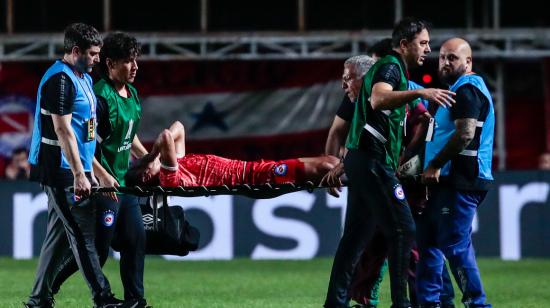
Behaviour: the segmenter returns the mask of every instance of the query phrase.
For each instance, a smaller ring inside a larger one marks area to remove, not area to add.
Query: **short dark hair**
[[[104,44],[100,52],[100,63],[101,73],[107,75],[108,71],[106,61],[107,58],[114,60],[114,61],[127,59],[132,57],[135,58],[141,55],[141,45],[136,38],[126,33],[122,32],[114,32],[107,35],[103,40]]]
[[[12,156],[13,156],[23,153],[28,154],[27,148],[23,147],[19,147],[15,148],[12,152]]]
[[[395,26],[392,35],[392,47],[396,48],[400,46],[400,41],[404,39],[408,42],[412,41],[418,33],[425,29],[429,31],[432,25],[427,21],[419,19],[412,17],[407,17],[398,22]]]
[[[13,150],[11,154],[11,158],[10,156],[8,160],[7,158],[7,163],[12,163],[16,155],[24,154],[28,156],[28,152],[26,148],[24,147],[18,147],[14,149]]]
[[[102,41],[99,32],[92,26],[82,23],[73,23],[66,27],[64,31],[64,53],[70,53],[75,46],[80,48],[83,51],[88,49],[92,46],[102,46]]]
[[[386,38],[377,42],[368,49],[367,52],[371,57],[375,54],[380,58],[384,57],[390,53],[392,49],[392,38]]]

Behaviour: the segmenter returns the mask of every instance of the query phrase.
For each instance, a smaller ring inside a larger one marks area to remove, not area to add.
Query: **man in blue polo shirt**
[[[92,164],[96,145],[96,98],[93,90],[92,79],[89,74],[93,66],[99,62],[99,56],[102,40],[97,30],[91,26],[80,23],[68,25],[64,34],[64,57],[56,62],[45,72],[38,89],[34,125],[29,160],[31,167],[31,179],[40,183],[48,198],[48,222],[45,239],[41,251],[34,286],[25,307],[53,307],[52,282],[57,273],[68,260],[74,256],[81,272],[91,291],[96,307],[115,307],[123,303],[114,297],[108,281],[102,271],[95,245],[95,208],[90,200]],[[69,191],[70,186],[74,187],[74,194]]]
[[[421,307],[439,307],[439,295],[442,284],[441,273],[446,256],[458,285],[463,293],[462,302],[468,307],[490,307],[486,300],[471,240],[472,222],[477,208],[483,200],[493,180],[491,170],[494,130],[494,113],[492,99],[490,93],[481,77],[472,72],[472,53],[469,45],[464,39],[454,38],[445,42],[441,47],[439,59],[439,73],[441,80],[450,86],[450,90],[456,93],[456,104],[450,108],[439,107],[435,114],[435,126],[433,138],[426,146],[424,180],[430,187],[429,199],[425,212],[417,222],[417,242],[420,253],[420,259],[417,269],[417,296]]]

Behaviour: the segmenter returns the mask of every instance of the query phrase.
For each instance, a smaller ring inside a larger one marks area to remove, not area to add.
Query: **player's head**
[[[379,41],[373,45],[367,50],[367,54],[368,54],[376,61],[384,57],[389,54],[392,50],[392,38],[386,38]]]
[[[144,185],[151,186],[155,186],[160,184],[159,176],[160,172],[160,165],[155,165],[148,175],[145,172],[148,166],[148,164],[143,160],[137,160],[132,163],[125,176],[126,186]]]
[[[124,84],[134,82],[138,68],[137,59],[141,53],[141,46],[135,37],[129,35],[123,32],[115,32],[107,35],[104,39],[104,44],[101,50],[100,55],[101,62],[100,64],[102,76],[109,78],[114,81]]]
[[[471,48],[468,42],[461,38],[452,38],[443,43],[440,49],[439,60],[439,76],[441,81],[449,85],[454,84],[459,77],[472,71],[472,53]]]
[[[64,53],[71,58],[71,61],[77,71],[84,73],[89,73],[95,64],[99,63],[99,55],[102,44],[102,41],[98,31],[92,26],[82,23],[73,23],[66,27],[64,34]]]
[[[402,55],[404,61],[408,67],[413,67],[423,65],[427,54],[431,51],[429,44],[430,40],[429,36],[430,24],[426,21],[414,18],[404,18],[395,26],[392,35],[392,45],[393,49]]]
[[[364,55],[358,55],[347,59],[344,64],[344,71],[342,77],[342,87],[348,96],[351,101],[355,101],[360,91],[364,75],[365,75],[375,62],[375,60],[368,56]]]

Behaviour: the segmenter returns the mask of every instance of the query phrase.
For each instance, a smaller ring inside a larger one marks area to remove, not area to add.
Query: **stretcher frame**
[[[158,232],[158,198],[162,195],[162,206],[166,216],[168,209],[168,196],[196,197],[203,196],[226,195],[241,195],[257,199],[272,198],[285,194],[305,190],[311,193],[317,188],[327,188],[323,186],[317,185],[310,181],[300,184],[291,183],[277,184],[272,184],[268,183],[259,185],[251,185],[247,184],[232,186],[225,185],[219,186],[173,187],[151,186],[135,186],[131,187],[127,186],[117,187],[101,187],[95,186],[91,188],[91,193],[94,194],[114,192],[125,194],[130,194],[142,197],[152,197],[153,201],[151,202],[153,211],[153,230]],[[73,192],[75,188],[71,187],[69,191]]]

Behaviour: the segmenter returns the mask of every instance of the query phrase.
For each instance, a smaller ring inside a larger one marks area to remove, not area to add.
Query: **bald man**
[[[471,237],[471,226],[477,208],[483,200],[493,180],[491,172],[494,126],[494,114],[492,98],[482,78],[472,72],[472,52],[469,43],[459,38],[454,38],[445,42],[441,47],[439,59],[439,76],[443,82],[449,85],[449,90],[455,92],[456,104],[449,108],[438,108],[434,116],[437,129],[434,130],[433,139],[426,144],[424,182],[429,184],[429,200],[424,214],[417,221],[417,242],[420,254],[420,259],[417,269],[417,294],[420,307],[439,307],[439,295],[442,285],[441,272],[444,265],[444,256],[448,259],[450,266],[463,295],[462,302],[468,307],[492,307],[487,303],[475,257]]]

